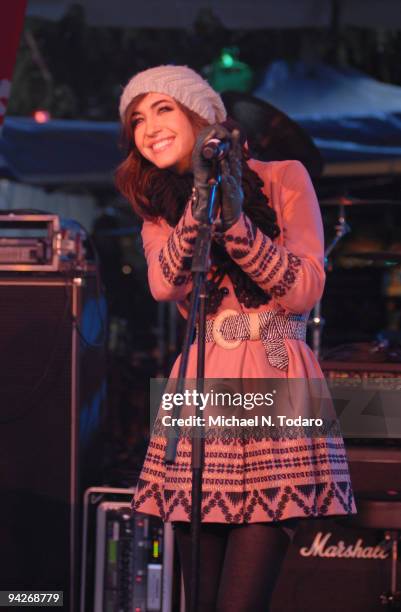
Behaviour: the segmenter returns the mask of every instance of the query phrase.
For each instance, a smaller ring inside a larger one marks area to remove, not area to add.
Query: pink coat
[[[232,523],[274,521],[295,517],[349,514],[356,512],[342,437],[338,434],[334,437],[283,439],[253,439],[231,438],[229,442],[218,437],[206,439],[203,487],[202,521]],[[274,317],[300,315],[303,321],[307,320],[309,312],[322,295],[325,277],[322,221],[316,196],[308,174],[300,162],[292,161],[266,163],[252,160],[248,164],[264,181],[264,191],[276,213],[281,234],[274,242],[252,225],[245,213],[225,235],[224,244],[228,253],[254,281],[274,297],[271,301],[257,309],[248,309],[238,301],[229,278],[225,276],[222,285],[229,288],[219,310],[232,309],[240,313],[274,311]],[[268,347],[259,340],[243,340],[237,348],[229,350],[213,342],[206,342],[205,378],[323,378],[322,372],[311,350],[303,340],[287,337],[280,340],[279,361],[268,354]],[[133,500],[133,507],[136,511],[157,515],[168,521],[189,521],[191,496],[191,441],[184,435],[179,439],[176,463],[167,467],[163,461],[166,441],[160,431],[154,430]],[[191,275],[183,266],[184,258],[191,256],[197,224],[188,207],[174,230],[164,220],[144,222],[142,234],[151,292],[156,300],[175,300],[181,313],[185,316],[187,308],[186,298],[191,289]],[[191,348],[187,376],[195,379],[197,348],[195,343]],[[178,357],[170,376],[175,377],[178,371]]]

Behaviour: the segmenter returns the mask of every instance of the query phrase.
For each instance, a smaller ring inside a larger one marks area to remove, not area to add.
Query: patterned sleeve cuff
[[[250,220],[246,215],[242,214],[239,220],[229,230],[218,235],[218,241],[223,245],[230,256],[253,281],[276,298],[283,297],[296,283],[301,270],[301,259],[286,249],[275,245],[270,238],[263,234]]]
[[[183,215],[177,225],[171,233],[165,246],[160,250],[159,257],[159,261],[164,280],[170,285],[175,286],[181,286],[190,283],[191,279],[191,263],[197,231],[198,223],[193,217],[191,211],[191,200],[187,205]]]

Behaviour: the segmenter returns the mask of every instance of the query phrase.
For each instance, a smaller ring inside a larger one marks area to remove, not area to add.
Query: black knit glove
[[[230,148],[226,158],[220,161],[221,179],[221,206],[220,219],[217,226],[220,231],[225,231],[235,223],[241,215],[244,196],[241,181],[242,176],[241,167],[242,152],[239,140],[239,133],[236,129],[231,134],[223,125],[216,124],[203,129],[199,134],[192,154],[195,194],[192,206],[192,213],[195,219],[201,222],[206,222],[209,190],[208,182],[212,175],[212,163],[202,157],[202,150],[205,143],[212,138],[230,141]]]
[[[242,186],[242,151],[239,139],[240,135],[239,130],[233,130],[231,137],[231,145],[227,157],[220,161],[222,197],[221,212],[221,223],[220,230],[225,231],[237,222],[242,213],[244,197]]]

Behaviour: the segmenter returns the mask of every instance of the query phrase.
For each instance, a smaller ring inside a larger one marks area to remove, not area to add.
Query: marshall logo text
[[[331,532],[324,533],[318,531],[310,547],[304,547],[300,548],[300,555],[304,557],[340,558],[384,559],[388,558],[389,554],[381,545],[373,546],[364,546],[363,539],[359,538],[355,544],[345,544],[344,540],[340,540],[335,544],[328,544],[332,534]]]

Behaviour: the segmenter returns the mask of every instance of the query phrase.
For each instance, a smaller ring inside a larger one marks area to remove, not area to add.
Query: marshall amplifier
[[[355,527],[352,518],[328,518],[319,519],[302,519],[289,550],[275,591],[271,612],[341,612],[378,612],[383,609],[380,599],[381,594],[389,590],[391,569],[391,549],[384,537],[384,531]],[[321,362],[321,366],[332,389],[353,389],[370,394],[371,402],[357,405],[359,417],[366,418],[367,424],[361,436],[345,437],[352,484],[356,495],[356,504],[358,509],[358,498],[377,499],[399,499],[401,495],[401,438],[399,434],[399,411],[394,413],[392,406],[384,401],[387,393],[401,393],[401,363]],[[355,410],[355,406],[344,402],[343,411]],[[401,577],[401,569],[398,563],[398,581]]]
[[[369,443],[374,440],[381,441],[385,447],[392,443],[401,447],[401,421],[399,411],[399,403],[401,391],[401,363],[334,362],[328,361],[322,361],[321,366],[326,378],[336,409],[343,435],[351,443]]]
[[[353,488],[357,496],[372,499],[387,499],[388,495],[401,495],[401,414],[399,409],[401,393],[401,363],[324,361],[321,364],[338,409],[340,422],[346,446]],[[354,431],[354,435],[349,435],[349,431]]]
[[[302,520],[287,554],[274,595],[271,612],[338,612],[378,612],[384,608],[380,602],[380,595],[388,589],[390,581],[391,549],[384,540],[384,532],[351,527],[348,518],[338,520],[327,518],[320,520],[308,519]],[[401,573],[398,567],[399,578]]]

